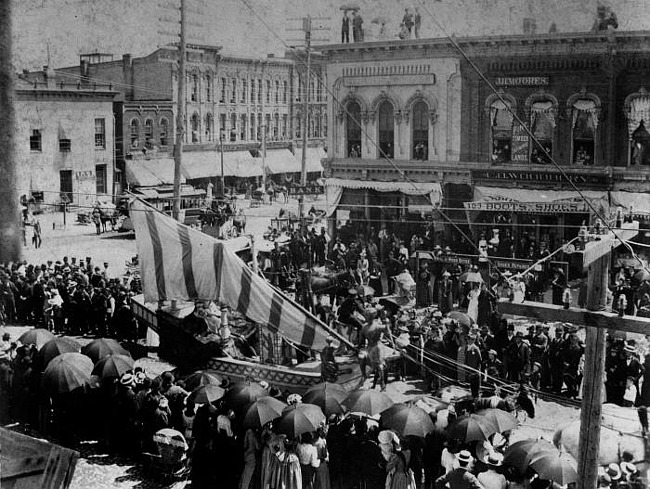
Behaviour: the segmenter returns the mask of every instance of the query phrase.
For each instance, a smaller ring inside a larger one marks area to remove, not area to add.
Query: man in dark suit
[[[348,16],[348,11],[344,11],[342,21],[341,39],[341,43],[349,43],[350,18]]]

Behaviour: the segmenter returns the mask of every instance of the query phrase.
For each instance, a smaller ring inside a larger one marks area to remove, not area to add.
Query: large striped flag
[[[297,345],[311,349],[321,350],[326,345],[325,341],[330,329],[315,317],[275,289],[263,278],[257,275],[222,242],[176,221],[139,200],[135,200],[131,205],[131,218],[134,226],[144,295],[147,302],[167,301],[172,299],[189,301],[212,300],[225,304],[243,314],[250,320],[263,325]]]

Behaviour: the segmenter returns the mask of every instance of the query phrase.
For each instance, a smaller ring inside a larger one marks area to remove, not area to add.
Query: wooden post
[[[589,489],[597,487],[597,473],[600,444],[602,405],[603,376],[605,365],[605,343],[606,329],[586,325],[585,365],[583,375],[583,390],[581,410],[579,442],[578,477],[578,489]],[[610,252],[602,256],[589,265],[587,309],[594,311],[604,310],[606,303],[610,257]]]

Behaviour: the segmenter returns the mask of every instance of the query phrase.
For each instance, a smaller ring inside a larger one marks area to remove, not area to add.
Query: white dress
[[[473,289],[468,293],[469,303],[467,312],[468,316],[474,320],[474,322],[477,322],[478,314],[478,301],[480,293],[479,289]]]

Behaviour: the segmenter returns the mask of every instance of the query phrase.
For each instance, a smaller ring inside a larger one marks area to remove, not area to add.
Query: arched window
[[[138,146],[139,134],[139,123],[138,119],[132,119],[130,123],[130,138],[131,146],[137,147]]]
[[[198,95],[199,91],[199,78],[198,74],[193,74],[192,77],[192,86],[191,97],[191,101],[195,102],[198,101],[199,97]]]
[[[645,122],[642,120],[632,136],[632,152],[631,163],[634,165],[650,165],[650,134],[645,126]]]
[[[191,118],[191,143],[195,143],[199,142],[199,136],[200,122],[199,117],[197,113],[194,113]]]
[[[514,117],[512,111],[512,105],[506,101],[505,103],[501,100],[495,100],[490,106],[491,146],[491,157],[493,163],[502,163],[512,161],[512,156],[513,125]],[[525,156],[525,148],[524,150],[524,158]]]
[[[247,81],[245,78],[242,78],[241,83],[241,103],[246,103],[246,98],[248,94]]]
[[[392,104],[387,101],[383,101],[379,107],[378,112],[379,147],[380,149],[379,157],[394,158],[394,109]]]
[[[280,124],[279,120],[280,121],[279,115],[278,113],[274,114],[273,134],[273,138],[274,140],[278,140],[279,138]]]
[[[288,133],[288,116],[287,114],[283,114],[282,119],[282,131],[281,136],[283,140],[287,139]]]
[[[267,138],[268,140],[268,138],[271,133],[271,114],[266,114],[265,118],[265,122],[264,133]]]
[[[144,138],[145,148],[150,149],[153,147],[153,119],[146,119],[144,126]]]
[[[315,128],[314,137],[318,138],[322,137],[321,130],[321,118],[319,114],[314,115]]]
[[[211,103],[212,99],[212,91],[213,93],[212,86],[212,77],[210,74],[206,74],[208,75],[205,75],[205,81],[206,101]]]
[[[254,114],[251,114],[250,121],[250,139],[251,141],[255,140],[257,136],[256,127],[256,119]]]
[[[581,99],[574,102],[572,108],[572,160],[574,164],[583,165],[593,165],[595,160],[595,151],[597,120],[596,110],[596,105],[593,100]]]
[[[328,134],[327,115],[325,115],[327,114],[323,115],[323,137],[325,137],[326,138]]]
[[[298,114],[297,116],[296,114],[295,131],[295,135],[296,139],[301,138],[302,120],[303,120],[302,115]]]
[[[168,137],[169,123],[167,119],[163,117],[160,121],[159,128],[160,126],[159,135],[159,140],[160,146],[165,147],[168,145]]]
[[[276,80],[275,83],[275,103],[278,104],[279,104],[280,98],[280,84],[278,80]]]
[[[413,105],[412,116],[412,157],[416,160],[428,160],[429,133],[429,119],[428,115],[429,111],[427,104],[420,100]]]
[[[236,128],[237,124],[237,115],[233,112],[230,117],[230,139],[229,137],[230,142],[236,142],[237,132]]]
[[[214,132],[214,128],[213,117],[211,113],[208,113],[205,118],[205,140],[208,141],[213,141]]]
[[[257,140],[260,141],[261,141],[262,137],[262,129],[263,121],[262,114],[260,113],[258,113],[257,120]]]
[[[247,138],[247,115],[245,114],[241,114],[240,119],[240,140],[244,142]]]
[[[545,152],[541,150],[539,146],[535,141],[531,141],[531,148],[530,161],[534,164],[546,164],[550,163],[549,156],[553,157],[553,137],[555,125],[554,106],[552,101],[548,100],[533,102],[531,108],[531,128],[533,134],[541,146],[544,148]]]
[[[347,147],[346,152],[348,157],[361,157],[362,153],[361,132],[361,112],[360,105],[356,102],[349,102],[346,107],[346,135]]]
[[[650,95],[643,87],[637,92],[633,93],[626,98],[625,107],[628,125],[628,134],[630,145],[629,161],[630,165],[650,165],[650,134],[648,130],[650,126]]]

